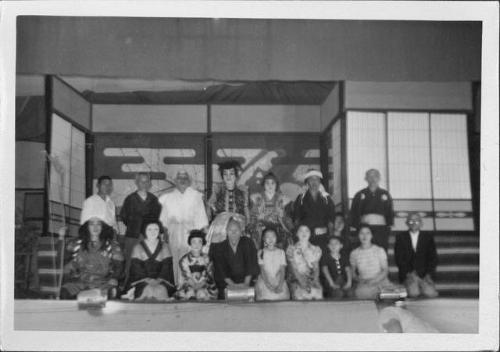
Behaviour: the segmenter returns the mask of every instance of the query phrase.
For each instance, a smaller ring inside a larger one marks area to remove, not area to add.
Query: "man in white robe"
[[[179,261],[181,257],[189,251],[188,239],[190,231],[194,229],[202,229],[208,226],[208,220],[202,194],[191,187],[191,180],[189,174],[185,171],[181,171],[177,173],[175,181],[176,187],[174,190],[161,196],[159,199],[162,209],[160,216],[160,220],[168,232],[168,239],[169,245],[173,258],[173,263],[174,277],[177,285],[180,274],[179,269]]]

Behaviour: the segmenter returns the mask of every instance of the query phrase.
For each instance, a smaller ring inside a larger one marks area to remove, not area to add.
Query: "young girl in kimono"
[[[91,289],[100,289],[106,293],[109,298],[115,298],[118,284],[118,279],[120,279],[123,271],[124,258],[119,246],[113,239],[114,233],[112,228],[97,217],[92,217],[81,226],[79,230],[79,236],[77,240],[69,243],[67,248],[72,255],[71,260],[64,267],[64,283],[61,289],[61,299],[75,299],[79,292]]]
[[[201,250],[206,244],[205,234],[200,230],[191,230],[187,242],[191,250],[183,256],[179,262],[180,273],[179,282],[179,288],[177,293],[178,299],[190,300],[188,299],[204,300],[217,299],[218,291],[213,278],[213,265],[208,255]]]
[[[131,258],[130,277],[130,283],[128,297],[139,301],[148,300],[166,301],[171,299],[175,289],[173,274],[172,257],[170,250],[167,244],[161,240],[160,235],[163,232],[161,224],[158,220],[151,220],[145,222],[142,227],[142,234],[144,238],[133,249]]]
[[[289,281],[292,299],[297,300],[315,300],[323,298],[323,290],[319,280],[319,262],[322,252],[319,246],[312,245],[309,240],[311,236],[310,228],[305,225],[300,225],[297,231],[297,235],[298,241],[294,244],[289,246],[286,253],[288,262],[289,271]]]
[[[277,236],[276,231],[272,228],[267,228],[263,230],[262,244],[258,254],[258,263],[260,267],[260,274],[257,280],[255,288],[256,300],[286,300],[290,299],[290,293],[285,278],[286,260],[285,251],[277,246]]]

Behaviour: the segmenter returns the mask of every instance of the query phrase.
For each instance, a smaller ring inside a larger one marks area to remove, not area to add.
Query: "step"
[[[437,250],[438,256],[445,255],[467,254],[475,255],[479,255],[479,247],[468,246],[467,247],[445,248],[437,248]],[[394,251],[393,247],[388,249],[388,254],[389,256],[394,255]]]
[[[57,252],[59,251],[53,250],[40,250],[37,252],[37,256],[40,257],[53,257],[57,256]]]
[[[59,275],[63,272],[62,271],[61,269],[45,268],[39,268],[38,271],[39,275]]]
[[[436,272],[479,272],[479,265],[438,265],[436,269]],[[389,268],[389,272],[391,273],[396,272],[397,274],[398,270],[399,269],[395,266],[390,266]]]

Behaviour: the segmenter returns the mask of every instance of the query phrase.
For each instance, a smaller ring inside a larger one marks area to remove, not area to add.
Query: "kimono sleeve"
[[[120,211],[120,217],[122,222],[127,226],[128,226],[128,222],[130,211],[129,212],[131,198],[129,197],[131,196],[127,196],[124,201]]]

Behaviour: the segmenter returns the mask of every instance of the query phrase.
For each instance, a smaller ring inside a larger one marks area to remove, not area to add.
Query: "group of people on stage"
[[[236,160],[218,164],[223,182],[206,203],[201,193],[192,188],[190,175],[183,170],[175,176],[175,189],[158,198],[150,192],[151,180],[148,173],[138,173],[136,177],[137,190],[126,197],[120,212],[120,219],[126,227],[124,235],[119,235],[114,206],[110,196],[113,190],[112,179],[104,175],[97,180],[97,193],[84,201],[79,236],[67,246],[72,258],[65,267],[65,280],[61,290],[61,298],[74,298],[80,291],[95,288],[105,290],[111,298],[126,298],[132,300],[199,300],[224,299],[230,291],[243,291],[253,287],[256,300],[316,300],[325,298],[338,299],[345,297],[374,300],[385,288],[395,287],[388,278],[388,251],[390,230],[394,218],[392,199],[387,191],[379,187],[380,175],[374,168],[366,172],[368,187],[355,194],[349,214],[350,224],[357,232],[357,240],[350,239],[349,228],[343,213],[336,212],[332,199],[322,185],[323,176],[319,170],[309,170],[304,176],[305,190],[293,202],[280,192],[279,179],[272,173],[263,176],[261,193],[250,195],[237,185],[240,167]],[[438,295],[432,279],[437,263],[436,249],[432,234],[421,232],[422,219],[419,213],[410,213],[406,221],[410,231],[397,236],[394,248],[400,283],[405,285],[410,297]]]

